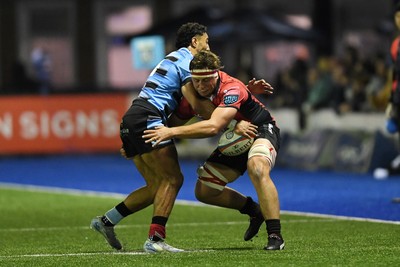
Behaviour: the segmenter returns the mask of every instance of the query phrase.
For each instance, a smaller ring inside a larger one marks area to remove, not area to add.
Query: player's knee
[[[165,175],[162,180],[166,183],[168,183],[169,186],[179,189],[182,187],[183,183],[183,176],[181,172],[180,172],[173,175]]]
[[[183,184],[183,176],[180,172],[174,175],[170,175],[164,174],[152,177],[151,179],[146,179],[146,187],[150,194],[154,195],[158,192],[160,188],[165,187],[173,188],[177,191],[179,191]]]
[[[254,178],[261,177],[268,175],[271,169],[274,165],[276,156],[276,152],[274,148],[270,143],[266,144],[262,143],[263,144],[259,144],[253,145],[249,151],[248,156],[248,160],[247,165],[249,176]]]
[[[268,161],[264,158],[262,157],[251,157],[248,161],[247,165],[249,177],[253,180],[257,180],[261,179],[266,176],[269,176],[270,170],[270,165]]]

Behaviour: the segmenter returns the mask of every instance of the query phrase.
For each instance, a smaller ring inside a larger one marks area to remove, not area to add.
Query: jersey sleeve
[[[182,86],[191,81],[191,73],[188,66],[189,66],[188,60],[190,63],[190,60],[185,58],[184,60],[177,65],[177,67],[180,77],[181,82],[181,86]]]
[[[242,103],[248,98],[248,94],[246,89],[242,86],[239,84],[232,84],[221,90],[223,93],[220,104],[217,106],[222,107],[233,107],[239,110]]]

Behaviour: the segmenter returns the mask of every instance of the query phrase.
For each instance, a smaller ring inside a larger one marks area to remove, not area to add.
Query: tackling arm
[[[229,122],[233,119],[237,112],[236,108],[226,107],[221,108],[216,108],[212,114],[210,119],[201,121],[190,125],[186,125],[178,127],[174,127],[170,128],[166,127],[158,127],[153,130],[145,130],[142,138],[147,139],[146,142],[154,142],[153,147],[162,141],[167,140],[174,138],[204,138],[214,136],[216,135],[227,126]]]

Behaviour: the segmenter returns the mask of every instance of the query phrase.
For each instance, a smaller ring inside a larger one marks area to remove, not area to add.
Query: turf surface
[[[151,207],[127,218],[117,226],[116,231],[125,248],[123,252],[114,252],[99,234],[89,229],[90,218],[103,213],[105,209],[115,205],[117,199],[111,197],[47,192],[23,189],[1,188],[0,193],[1,220],[0,237],[0,266],[160,266],[263,266],[267,265],[290,266],[397,266],[400,261],[400,246],[398,240],[400,233],[399,224],[349,220],[325,217],[314,217],[282,214],[282,224],[286,247],[283,251],[266,251],[262,249],[266,241],[265,229],[261,230],[258,237],[249,242],[243,241],[243,233],[247,226],[247,218],[236,211],[206,206],[176,204],[168,225],[168,243],[188,251],[183,253],[144,254],[141,249],[147,235],[151,213]]]

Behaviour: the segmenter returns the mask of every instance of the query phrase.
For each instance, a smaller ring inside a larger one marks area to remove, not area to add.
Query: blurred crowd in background
[[[293,62],[291,66],[278,73],[274,86],[276,88],[275,93],[271,98],[270,105],[276,108],[284,107],[301,109],[305,113],[323,108],[333,108],[339,114],[343,114],[349,112],[361,112],[384,111],[390,95],[389,71],[390,67],[387,57],[382,53],[377,53],[364,60],[360,57],[356,48],[349,46],[345,49],[344,57],[326,56],[321,56],[314,62],[308,62],[307,60],[299,58]]]

